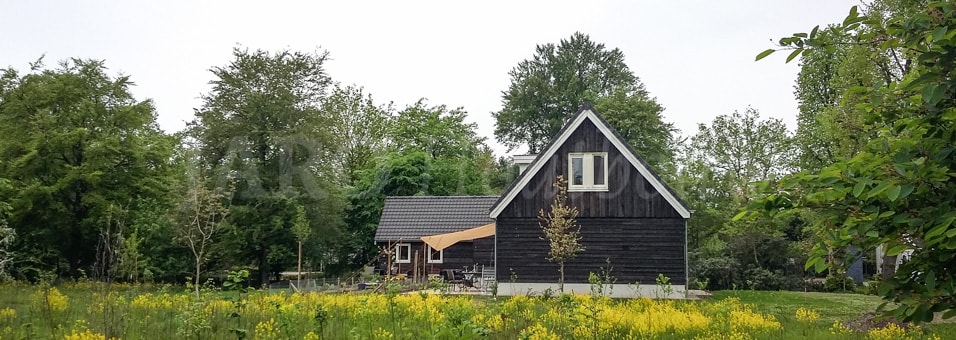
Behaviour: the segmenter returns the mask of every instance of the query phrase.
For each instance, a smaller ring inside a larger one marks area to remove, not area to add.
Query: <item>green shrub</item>
[[[754,290],[779,290],[787,288],[786,281],[780,272],[773,272],[769,270],[761,268],[751,268],[744,272],[744,277],[748,286],[747,288]]]
[[[824,290],[827,292],[841,292],[852,291],[856,285],[852,278],[848,276],[844,275],[831,275],[826,278],[824,285]]]

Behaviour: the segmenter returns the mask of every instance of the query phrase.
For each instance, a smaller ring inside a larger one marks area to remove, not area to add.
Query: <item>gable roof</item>
[[[493,222],[488,213],[491,206],[500,197],[496,196],[394,196],[386,198],[381,217],[374,239],[375,242],[399,241],[421,241],[420,237],[459,231],[485,225]]]
[[[495,219],[507,207],[518,194],[531,180],[540,169],[545,165],[572,134],[585,120],[589,120],[617,149],[684,219],[690,218],[691,212],[685,202],[677,196],[675,192],[661,180],[659,176],[650,167],[598,113],[589,103],[585,102],[574,117],[559,131],[557,137],[551,141],[529,166],[504,192],[491,208],[490,217]]]

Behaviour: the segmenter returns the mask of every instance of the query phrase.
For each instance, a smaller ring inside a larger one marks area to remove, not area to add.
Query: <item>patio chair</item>
[[[454,288],[459,288],[463,283],[464,279],[464,275],[459,271],[451,269],[442,270],[442,275],[443,279],[450,284]]]
[[[496,280],[496,276],[495,267],[491,266],[483,266],[482,268],[480,280],[481,289],[485,292],[491,292],[491,288],[493,284],[494,284]]]

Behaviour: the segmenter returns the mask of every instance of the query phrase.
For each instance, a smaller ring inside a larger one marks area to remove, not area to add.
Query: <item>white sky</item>
[[[112,71],[129,75],[137,85],[133,90],[138,99],[153,98],[162,128],[170,132],[182,129],[200,103],[198,97],[209,90],[210,68],[230,62],[232,47],[313,51],[326,48],[332,56],[326,67],[334,81],[363,86],[379,102],[393,101],[399,109],[423,96],[432,105],[463,106],[499,156],[506,150],[493,139],[494,121],[490,113],[501,108],[501,93],[509,84],[508,72],[522,60],[532,58],[536,44],[555,43],[577,31],[589,34],[594,41],[623,50],[627,64],[665,108],[665,118],[687,134],[695,133],[697,123],[709,123],[713,117],[753,106],[764,116],[780,117],[793,129],[797,110],[792,91],[798,65],[784,63],[785,54],[774,55],[760,62],[753,62],[755,54],[773,46],[769,40],[842,20],[857,0],[641,1],[386,1],[220,2],[198,1],[0,1],[0,69],[10,66],[22,70],[44,53],[48,67],[70,57],[104,59]]]

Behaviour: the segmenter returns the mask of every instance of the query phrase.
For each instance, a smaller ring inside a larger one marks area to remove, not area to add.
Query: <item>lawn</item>
[[[805,308],[817,311],[820,315],[819,322],[815,322],[815,326],[824,325],[831,325],[836,320],[844,323],[859,317],[865,313],[875,311],[883,301],[879,297],[870,295],[833,293],[780,291],[717,291],[710,300],[717,300],[729,297],[735,297],[740,299],[741,303],[753,305],[756,311],[774,315],[785,325],[799,325],[795,315],[798,309]],[[950,320],[938,320],[925,326],[928,332],[936,335],[943,339],[956,339],[956,319]]]
[[[206,289],[199,300],[184,287],[115,285],[108,288],[90,282],[50,287],[19,284],[0,284],[0,339],[105,339],[109,336],[127,339],[354,339],[628,339],[806,339],[849,339],[956,338],[953,324],[930,324],[925,331],[887,328],[864,334],[833,326],[835,322],[846,322],[874,309],[881,302],[876,297],[862,295],[790,292],[724,291],[705,301],[648,300],[615,300],[591,295],[500,298],[427,294],[292,294],[281,292],[253,291],[243,294]]]

